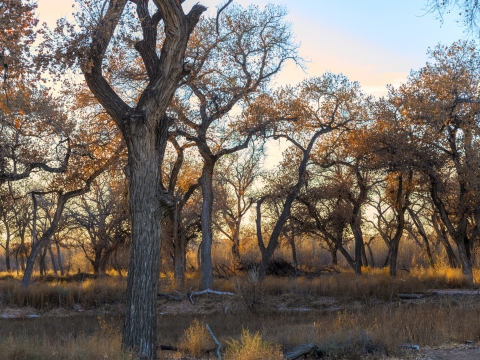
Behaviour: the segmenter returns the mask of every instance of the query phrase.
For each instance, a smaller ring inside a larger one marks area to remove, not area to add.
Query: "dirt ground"
[[[480,348],[454,348],[452,349],[435,349],[420,351],[420,353],[416,359],[421,360],[480,360]]]

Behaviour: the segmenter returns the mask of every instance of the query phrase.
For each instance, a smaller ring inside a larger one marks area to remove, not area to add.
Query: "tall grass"
[[[79,304],[85,309],[95,308],[107,304],[114,304],[123,301],[126,287],[126,280],[120,278],[111,277],[107,278],[89,279],[78,282],[36,282],[32,284],[26,289],[22,287],[19,280],[15,279],[9,279],[0,281],[0,305],[7,306],[29,306],[38,309],[51,309],[57,307],[71,308],[75,304]]]

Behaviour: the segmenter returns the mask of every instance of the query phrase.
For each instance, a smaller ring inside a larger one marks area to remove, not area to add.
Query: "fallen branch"
[[[229,292],[224,292],[212,290],[210,289],[206,289],[206,290],[195,292],[190,292],[186,294],[178,293],[180,292],[173,290],[179,295],[174,295],[166,293],[160,292],[157,293],[158,297],[162,297],[168,299],[166,300],[176,301],[180,302],[186,299],[189,299],[193,306],[195,304],[193,300],[193,296],[208,294],[216,295],[229,296],[235,296],[236,294]]]
[[[285,359],[290,360],[294,360],[304,356],[304,357],[310,354],[312,354],[316,358],[320,358],[324,355],[323,354],[319,348],[313,344],[309,343],[311,344],[306,344],[300,345],[289,351],[284,355]]]
[[[207,289],[202,291],[196,292],[191,292],[189,295],[190,302],[194,305],[193,296],[201,295],[206,294],[220,295],[227,296],[235,296],[235,294],[230,292],[225,292],[217,291],[209,289]]]
[[[219,360],[222,360],[221,353],[220,354],[221,345],[220,343],[214,335],[210,328],[208,324],[206,324],[206,326],[215,343],[217,344],[217,348],[216,350],[217,356]]]

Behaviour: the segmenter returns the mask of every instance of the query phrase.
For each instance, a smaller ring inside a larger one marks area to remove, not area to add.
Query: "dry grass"
[[[203,355],[207,352],[215,348],[216,345],[211,337],[205,324],[200,322],[196,319],[194,319],[191,324],[184,332],[178,344],[178,347],[184,354],[189,355],[196,357],[199,357]]]
[[[257,331],[255,334],[251,335],[248,329],[243,329],[239,340],[233,339],[227,342],[228,347],[227,347],[225,355],[225,360],[275,360],[283,358],[283,354],[279,345],[275,345],[262,339],[261,335]]]
[[[83,308],[88,309],[95,308],[107,304],[113,304],[123,301],[126,287],[126,280],[114,277],[106,277],[93,280],[87,279],[82,281],[64,282],[36,282],[32,284],[26,290],[21,286],[20,281],[14,278],[0,281],[0,305],[7,306],[29,306],[38,309],[51,309],[57,307],[71,308],[75,304],[80,304]]]
[[[1,327],[0,336],[1,359],[10,360],[45,360],[50,359],[81,360],[90,359],[94,360],[107,359],[120,360],[135,359],[135,355],[121,350],[121,340],[119,322],[111,320],[106,321],[102,318],[86,317],[77,318],[65,318],[61,319],[47,318],[31,320],[4,320]]]
[[[416,302],[400,301],[396,294],[421,292],[434,288],[467,288],[460,270],[441,268],[434,270],[414,269],[391,279],[386,270],[364,269],[363,276],[357,277],[350,271],[327,274],[314,278],[267,278],[262,281],[255,281],[251,274],[229,279],[215,279],[215,289],[236,292],[238,296],[227,300],[240,303],[247,300],[252,306],[238,306],[239,310],[225,313],[201,313],[202,309],[228,299],[197,297],[192,308],[198,313],[188,314],[164,315],[159,317],[159,344],[176,345],[197,358],[207,350],[215,347],[204,325],[208,323],[231,359],[254,359],[253,355],[267,349],[261,359],[268,359],[268,353],[278,354],[280,344],[286,350],[300,344],[313,342],[332,358],[352,358],[363,354],[376,353],[384,355],[401,354],[401,344],[414,343],[423,346],[436,346],[451,342],[480,341],[480,323],[474,320],[480,318],[480,303],[476,297],[428,297]],[[132,355],[120,351],[121,317],[106,321],[83,315],[68,318],[50,318],[7,320],[0,319],[0,359],[129,359]],[[21,288],[19,278],[0,279],[0,307],[18,307],[27,305],[39,309],[51,309],[59,306],[68,308],[79,302],[85,309],[101,307],[105,304],[120,304],[124,301],[125,279],[110,277],[78,282],[34,282],[27,291]],[[198,288],[198,278],[189,278],[183,292]],[[162,291],[173,290],[170,279],[161,278]],[[294,310],[304,307],[310,309],[307,313]],[[164,358],[171,359],[173,353],[164,353]],[[475,271],[476,278],[480,279],[479,272]],[[190,305],[186,302],[175,306]],[[241,331],[248,328],[248,334]]]

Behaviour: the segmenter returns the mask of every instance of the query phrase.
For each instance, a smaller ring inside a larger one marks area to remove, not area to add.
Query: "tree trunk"
[[[239,262],[241,260],[240,255],[239,247],[240,243],[240,227],[241,221],[241,217],[236,221],[235,226],[233,237],[232,254],[235,260],[235,261]]]
[[[469,256],[467,247],[462,239],[458,239],[456,242],[459,256],[462,267],[462,271],[465,279],[470,285],[474,284],[473,270],[472,268],[471,257]]]
[[[390,243],[391,244],[390,251],[390,264],[389,271],[391,276],[396,276],[398,252],[399,248],[399,243],[403,234],[405,223],[404,214],[405,208],[399,210],[399,214],[397,214],[397,227],[396,232],[393,238]]]
[[[9,226],[5,218],[6,239],[5,246],[5,256],[6,268],[7,272],[11,272],[10,253],[10,236],[11,238],[10,230]]]
[[[292,257],[295,270],[295,272],[297,271],[298,267],[298,262],[296,249],[294,236],[292,236],[292,238],[290,240],[291,249],[292,253]]]
[[[204,164],[201,177],[199,181],[202,190],[203,198],[201,217],[201,229],[202,233],[201,254],[201,265],[202,281],[201,286],[203,290],[209,289],[213,289],[213,267],[211,254],[212,246],[212,223],[213,201],[213,175],[215,160],[204,157]]]
[[[55,275],[58,275],[58,271],[55,259],[52,248],[52,244],[49,244],[48,248],[49,254],[51,260],[52,266],[53,271]]]
[[[44,246],[42,253],[41,251],[40,254],[39,262],[40,274],[42,276],[47,274],[46,267],[46,257],[48,249],[48,246]]]
[[[338,267],[338,246],[334,243],[330,244],[328,244],[329,246],[329,251],[331,255],[332,259],[332,265],[336,267],[337,265]]]
[[[176,286],[183,286],[185,281],[185,261],[184,263],[185,257],[185,242],[181,240],[175,245],[174,254],[174,280]]]
[[[450,268],[458,268],[459,262],[451,245],[448,239],[446,231],[442,229],[437,215],[434,213],[432,216],[432,223],[434,228],[437,235],[437,239],[443,244],[446,252]]]
[[[354,215],[354,219],[351,223],[351,228],[354,235],[355,243],[355,254],[354,267],[354,271],[356,275],[362,275],[361,265],[362,267],[362,254],[363,240],[363,236],[362,231],[360,225],[360,215]]]
[[[42,249],[47,243],[49,239],[47,238],[49,237],[42,236],[39,241],[36,242],[32,247],[32,249],[29,256],[28,256],[24,273],[22,280],[22,286],[26,288],[29,286],[31,277],[33,273],[33,271],[35,260],[38,255]]]
[[[362,240],[361,252],[362,250],[362,264],[364,267],[368,267],[369,265],[368,260],[366,254],[365,248],[365,244]]]
[[[375,262],[372,250],[370,245],[370,241],[373,239],[369,239],[371,240],[365,244],[368,249],[371,260],[371,265],[374,269],[375,265]]]
[[[161,225],[166,208],[165,203],[161,203],[161,197],[159,165],[159,155],[156,149],[156,140],[155,132],[148,132],[146,126],[139,124],[137,129],[132,129],[132,136],[127,139],[128,150],[128,164],[125,170],[129,184],[129,204],[131,219],[131,237],[130,258],[128,275],[124,327],[122,342],[124,347],[138,351],[141,358],[150,359],[156,359],[156,347],[157,319],[156,308],[158,286],[161,231]]]
[[[416,213],[410,208],[408,208],[408,211],[423,240],[424,242],[427,255],[429,262],[431,268],[435,268],[435,265],[427,235],[422,223],[421,223],[420,219]]]
[[[58,267],[60,271],[61,276],[65,275],[64,274],[63,263],[62,261],[60,247],[58,239],[55,239],[56,250],[57,254]]]

